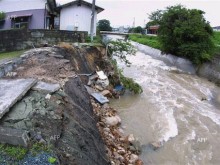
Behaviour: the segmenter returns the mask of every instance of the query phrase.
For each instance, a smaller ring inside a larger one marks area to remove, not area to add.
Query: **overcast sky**
[[[96,0],[96,5],[97,5],[105,9],[104,11],[98,14],[98,20],[103,19],[107,19],[111,22],[111,26],[115,27],[116,26],[132,26],[135,17],[135,26],[143,26],[149,21],[148,16],[152,11],[156,11],[157,9],[161,9],[161,10],[165,9],[165,7],[174,5],[181,4],[190,9],[194,8],[202,10],[206,13],[205,16],[206,20],[210,22],[211,26],[220,26],[220,0]],[[74,0],[55,0],[59,3],[62,4],[73,1]],[[92,0],[85,0],[88,2],[92,3]]]

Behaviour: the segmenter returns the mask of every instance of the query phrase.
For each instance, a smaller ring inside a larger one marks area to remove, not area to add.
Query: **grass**
[[[129,37],[130,40],[140,43],[144,45],[145,45],[158,49],[162,48],[161,47],[159,42],[157,36],[149,36],[138,34],[130,34]]]
[[[43,151],[46,152],[51,153],[52,151],[52,146],[48,144],[46,145],[47,144],[38,143],[34,143],[31,148],[30,151],[32,155],[36,155],[41,152]]]
[[[5,59],[9,59],[13,58],[18,57],[26,51],[28,50],[22,50],[18,51],[6,52],[0,53],[0,60]]]
[[[7,145],[5,144],[0,144],[0,152],[1,152],[17,160],[22,160],[24,158],[28,151],[26,148],[19,147]]]
[[[213,41],[216,47],[215,51],[216,53],[216,54],[220,55],[220,32],[214,32],[214,34]]]
[[[149,36],[138,34],[130,34],[129,37],[130,40],[146,45],[157,49],[160,49],[161,47],[159,42],[157,36]],[[220,32],[214,32],[214,34],[213,39],[212,39],[215,45],[215,54],[216,54],[220,55]]]

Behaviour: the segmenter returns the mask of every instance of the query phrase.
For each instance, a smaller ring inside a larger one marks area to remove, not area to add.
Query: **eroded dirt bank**
[[[105,55],[105,49],[102,47],[94,47],[86,46],[82,48],[64,44],[59,47],[43,48],[28,51],[22,57],[22,64],[17,67],[11,74],[7,74],[4,78],[8,79],[25,78],[35,78],[42,81],[50,83],[57,83],[61,86],[60,90],[49,94],[46,92],[30,90],[27,95],[14,106],[11,110],[1,121],[1,125],[21,129],[30,130],[31,143],[38,142],[45,144],[45,145],[52,144],[54,153],[56,154],[59,160],[59,164],[74,165],[80,165],[135,164],[142,164],[138,157],[140,150],[139,142],[131,135],[127,136],[123,134],[123,130],[119,126],[121,121],[117,115],[117,111],[106,104],[102,105],[98,103],[89,95],[84,86],[88,81],[88,76],[80,76],[77,74],[89,74],[99,70],[103,70],[107,73],[112,72],[112,67]],[[22,113],[17,113],[20,109]],[[22,112],[25,108],[25,113]],[[111,91],[112,87],[108,89]]]

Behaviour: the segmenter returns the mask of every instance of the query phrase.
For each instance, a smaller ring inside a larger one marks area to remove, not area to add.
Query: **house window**
[[[29,17],[19,17],[17,18],[13,18],[12,21],[12,28],[20,29],[21,28],[28,28],[29,22],[28,24],[29,20]]]

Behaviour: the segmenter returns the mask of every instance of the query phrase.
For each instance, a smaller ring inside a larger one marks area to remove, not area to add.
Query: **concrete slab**
[[[40,81],[33,87],[32,88],[33,90],[46,92],[51,93],[52,93],[60,89],[60,85],[58,84],[53,84]]]
[[[104,104],[109,102],[109,100],[101,94],[99,93],[93,93],[91,94],[99,103]]]
[[[87,91],[91,96],[92,93],[96,93],[98,92],[94,89],[86,85],[84,85]]]
[[[0,143],[4,143],[13,145],[17,145],[25,147],[27,147],[29,139],[28,132],[23,130],[14,129],[6,127],[0,127]]]
[[[36,84],[37,80],[35,79],[29,78],[31,79],[25,79],[7,80],[0,80],[0,119],[3,117],[5,113],[7,113],[12,106],[25,95],[32,86]]]

